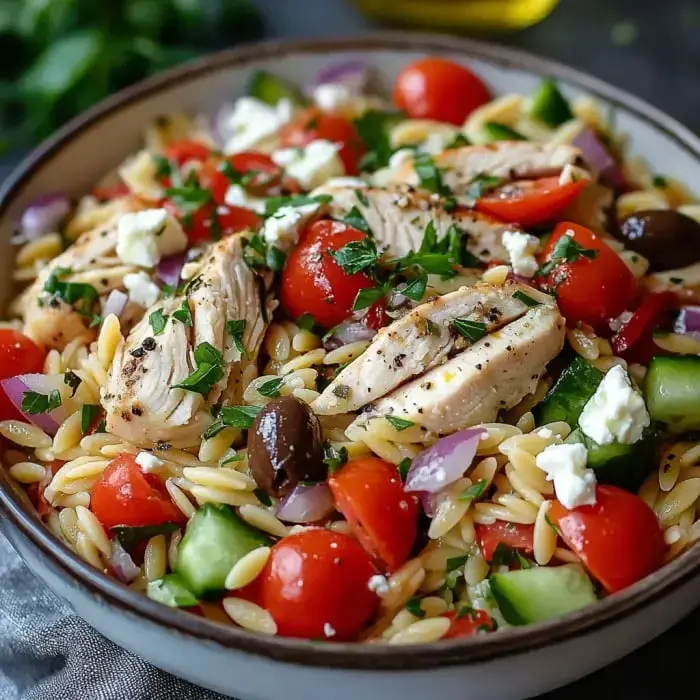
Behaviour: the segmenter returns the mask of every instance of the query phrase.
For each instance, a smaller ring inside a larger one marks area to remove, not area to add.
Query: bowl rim
[[[407,647],[350,643],[325,643],[281,637],[266,637],[160,605],[91,567],[49,531],[11,484],[5,471],[0,468],[0,508],[8,520],[72,586],[132,617],[136,616],[181,635],[240,652],[304,666],[370,671],[415,670],[458,665],[464,666],[540,650],[595,631],[630,616],[688,583],[700,573],[700,544],[630,588],[569,616],[538,624],[507,629],[497,634]],[[70,121],[25,158],[0,188],[0,222],[10,206],[40,169],[81,133],[125,107],[161,91],[223,69],[242,67],[262,59],[281,58],[290,54],[332,54],[372,50],[419,51],[431,54],[453,53],[505,67],[558,78],[631,113],[661,131],[700,161],[700,139],[684,126],[652,105],[607,83],[555,61],[498,44],[434,34],[397,31],[382,31],[346,37],[260,42],[208,55],[123,89]]]

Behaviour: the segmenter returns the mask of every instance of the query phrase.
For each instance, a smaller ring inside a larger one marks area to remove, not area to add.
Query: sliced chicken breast
[[[433,157],[434,164],[441,170],[443,184],[455,195],[463,194],[470,183],[479,175],[498,177],[508,180],[558,174],[568,164],[575,164],[582,159],[579,149],[567,144],[556,145],[522,141],[500,141],[492,144],[448,149]],[[391,183],[419,186],[420,182],[412,161],[408,161],[396,169],[390,179]]]
[[[429,301],[378,332],[365,352],[342,370],[311,406],[320,415],[343,413],[356,410],[381,397],[413,378],[423,374],[471,345],[470,340],[455,327],[455,321],[466,321],[466,332],[476,338],[481,334],[489,334],[525,315],[530,307],[523,299],[528,297],[550,302],[550,298],[518,282],[510,282],[502,287],[481,283],[471,287],[465,287]]]
[[[534,390],[547,365],[563,348],[566,323],[553,302],[531,308],[522,316],[496,331],[485,336],[451,359],[407,383],[374,404],[375,413],[403,418],[438,434],[448,434],[484,422],[493,422],[500,411],[510,409]],[[535,297],[534,289],[527,294]]]
[[[242,392],[240,375],[247,363],[254,363],[274,304],[265,291],[269,278],[263,279],[248,267],[243,258],[243,241],[241,236],[231,236],[212,246],[202,256],[199,267],[190,279],[188,294],[159,304],[157,308],[168,317],[163,333],[155,336],[148,317],[140,322],[120,345],[109,371],[108,382],[101,397],[106,414],[108,431],[140,446],[151,447],[164,443],[178,447],[190,447],[198,445],[206,428],[213,421],[210,408],[215,403],[236,401]],[[180,384],[199,368],[194,351],[204,343],[211,345],[223,358],[221,378],[204,394],[172,386]],[[240,340],[246,353],[243,357],[227,325],[228,321],[245,321]],[[191,326],[175,318],[172,313],[184,306],[191,316]]]

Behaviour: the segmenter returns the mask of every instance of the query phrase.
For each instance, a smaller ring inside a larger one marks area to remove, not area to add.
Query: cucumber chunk
[[[506,621],[514,626],[535,623],[562,616],[592,604],[597,601],[591,581],[581,566],[575,563],[557,567],[538,567],[491,575],[490,588]]]
[[[542,83],[536,94],[534,95],[530,109],[530,116],[553,128],[555,128],[568,121],[574,118],[568,102],[563,96],[559,90],[554,80],[547,78]]]
[[[212,597],[224,591],[225,578],[235,563],[251,551],[261,546],[269,546],[272,542],[268,536],[250,526],[240,519],[231,506],[211,503],[206,503],[198,509],[190,521],[185,534],[179,546],[176,570],[186,587],[196,596],[203,598]]]
[[[495,122],[488,122],[482,127],[485,135],[490,141],[513,140],[526,140],[524,136],[510,127],[506,125]]]
[[[148,583],[147,590],[147,597],[170,607],[191,607],[198,604],[198,599],[187,587],[182,580],[177,574],[167,574],[162,578]]]
[[[300,90],[295,86],[264,70],[257,70],[251,78],[248,91],[250,95],[270,105],[275,106],[281,99],[286,98],[296,105],[301,105],[305,104],[305,100]]]
[[[664,423],[669,431],[676,434],[700,429],[700,357],[693,355],[681,355],[679,356],[657,356],[651,360],[645,380],[645,398],[648,410],[653,419]]]

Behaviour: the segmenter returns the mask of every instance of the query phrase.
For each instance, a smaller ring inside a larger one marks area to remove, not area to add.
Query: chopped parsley
[[[22,412],[32,415],[39,414],[48,413],[61,406],[61,396],[58,390],[52,390],[48,395],[39,393],[34,391],[30,391],[24,392],[21,404],[21,408]]]
[[[239,352],[242,358],[247,358],[247,351],[243,343],[243,337],[246,325],[246,320],[227,320],[226,324],[227,332],[231,335],[234,345]]]
[[[172,314],[173,318],[181,322],[186,326],[192,326],[193,322],[190,308],[187,300],[185,298],[182,302],[180,307]]]
[[[427,284],[427,275],[423,274],[410,281],[410,282],[399,292],[408,298],[416,302],[421,301],[426,292]]]
[[[358,164],[359,171],[373,171],[388,165],[390,159],[393,152],[390,141],[389,134],[391,127],[401,118],[399,113],[370,109],[354,120],[354,126],[367,151]]]
[[[420,185],[422,188],[441,195],[446,195],[450,194],[449,189],[443,184],[441,171],[435,164],[434,160],[430,154],[419,154],[414,160],[414,168],[419,179]]]
[[[559,535],[558,529],[557,528],[552,522],[549,517],[549,516],[546,512],[544,518],[547,525],[558,535]]]
[[[372,268],[376,265],[379,257],[379,253],[373,240],[368,237],[355,241],[351,241],[337,250],[329,250],[329,253],[334,260],[342,269],[346,275],[351,275],[367,269]]]
[[[400,432],[416,424],[412,421],[408,420],[392,415],[385,415],[386,420],[391,424],[394,429]]]
[[[81,409],[81,430],[83,434],[86,434],[99,412],[101,407],[98,405],[84,404]]]
[[[225,427],[232,427],[240,429],[248,429],[252,427],[256,417],[263,408],[256,406],[230,406],[226,407],[222,407],[217,419],[207,430],[204,435],[205,440],[215,436]]]
[[[412,462],[411,458],[406,457],[401,460],[397,466],[401,479],[404,483],[406,479],[411,466]]]
[[[159,154],[156,154],[152,156],[155,167],[155,177],[159,180],[171,176],[173,169],[173,165],[166,157]]]
[[[475,201],[483,196],[488,192],[497,187],[501,184],[502,179],[498,177],[479,174],[470,182],[466,189],[465,196],[470,200]]]
[[[488,138],[492,141],[513,140],[517,140],[521,141],[526,139],[523,135],[507,125],[496,122],[488,122],[484,125],[483,129]]]
[[[171,522],[168,522],[156,525],[136,526],[126,526],[122,525],[111,528],[111,532],[117,539],[124,549],[128,551],[132,549],[141,542],[148,540],[152,537],[159,534],[168,534],[178,529],[177,525]]]
[[[195,348],[194,357],[197,367],[194,371],[180,383],[172,385],[171,388],[181,388],[204,396],[209,393],[213,386],[224,377],[224,363],[222,353],[208,342],[202,342]]]
[[[482,479],[466,488],[462,492],[458,497],[458,500],[464,502],[468,501],[470,502],[479,498],[483,495],[488,485],[487,479]]]
[[[64,383],[71,388],[71,397],[74,397],[78,388],[82,382],[81,378],[71,370],[67,370],[64,375]]]
[[[499,565],[510,566],[515,559],[514,552],[512,548],[502,542],[499,542],[494,549],[490,563],[493,565]]]
[[[656,188],[662,189],[667,187],[668,183],[667,179],[663,176],[659,175],[655,175],[652,180],[652,185]]]
[[[307,195],[293,195],[289,196],[271,197],[266,200],[265,205],[264,217],[268,218],[275,215],[282,207],[299,207],[311,204],[326,204],[333,200],[330,195],[317,195],[313,196]]]
[[[407,601],[405,607],[412,615],[421,619],[425,617],[426,613],[422,608],[421,603],[421,598],[413,597]]]
[[[514,553],[515,558],[521,569],[532,569],[532,563],[517,550]]]
[[[598,251],[594,249],[589,249],[582,246],[574,240],[573,236],[567,233],[560,238],[556,243],[548,261],[540,267],[539,273],[545,275],[549,274],[559,265],[565,263],[573,263],[584,257],[590,260],[596,259]]]
[[[445,148],[449,150],[471,145],[470,141],[462,132],[458,132],[455,136],[452,142]]]
[[[473,619],[475,612],[474,608],[470,604],[466,603],[461,603],[456,610],[455,615],[455,619],[460,619],[464,617],[468,616]]]
[[[268,507],[272,505],[271,499],[269,495],[261,489],[258,488],[253,491],[254,494],[263,505]]]
[[[314,328],[316,324],[316,320],[311,313],[306,312],[296,320],[296,324],[301,330],[310,331]]]
[[[518,300],[522,302],[529,307],[534,307],[542,304],[540,302],[534,299],[521,290],[517,290],[517,291],[513,293],[513,298]]]
[[[454,329],[473,344],[486,335],[486,324],[481,322],[466,320],[468,319],[456,319],[453,323]]]
[[[149,323],[153,331],[153,336],[158,336],[164,333],[167,322],[168,316],[164,314],[161,309],[158,309],[149,315]]]
[[[225,466],[236,462],[243,461],[244,456],[240,454],[233,454],[225,459],[221,462],[221,466]]]
[[[365,218],[356,206],[353,206],[343,219],[343,222],[367,234],[371,234],[371,230]]]
[[[235,168],[230,161],[224,160],[218,168],[219,172],[221,172],[231,184],[247,187],[256,176],[260,174],[259,171],[251,170],[247,171],[244,173]]]
[[[384,297],[387,293],[387,287],[383,285],[379,286],[366,288],[359,290],[353,304],[353,310],[357,311],[367,308]]]
[[[355,189],[355,194],[357,198],[360,203],[361,204],[366,207],[369,206],[369,201],[367,197],[363,191],[359,189]]]
[[[269,380],[257,387],[257,391],[263,396],[270,398],[276,398],[280,396],[280,389],[284,382],[284,377],[280,377]]]
[[[213,201],[213,196],[211,190],[205,189],[200,186],[195,173],[191,173],[193,177],[188,177],[187,181],[181,186],[176,187],[165,188],[165,196],[171,199],[178,211],[185,215],[190,215],[195,213],[203,206]]]
[[[455,571],[463,567],[466,563],[469,557],[465,555],[463,556],[451,557],[446,560],[446,572],[450,572]]]
[[[326,441],[323,446],[324,457],[323,461],[327,465],[329,474],[332,474],[338,471],[348,460],[348,451],[344,446],[339,449],[335,448],[330,442]]]
[[[268,249],[266,255],[266,264],[268,268],[274,272],[278,272],[283,269],[286,261],[286,255],[282,250],[272,244]]]
[[[62,300],[73,307],[77,312],[92,319],[95,314],[93,312],[94,306],[98,299],[99,295],[95,287],[89,284],[61,281],[60,278],[70,274],[71,270],[68,268],[55,268],[51,273],[44,286],[45,291]]]

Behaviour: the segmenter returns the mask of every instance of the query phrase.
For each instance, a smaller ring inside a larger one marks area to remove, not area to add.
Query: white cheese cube
[[[129,300],[145,308],[149,308],[155,304],[159,297],[160,291],[159,287],[155,284],[145,272],[141,271],[135,273],[130,273],[124,276],[124,285],[128,292]]]
[[[264,213],[265,209],[265,200],[251,195],[241,186],[232,183],[226,192],[224,200],[228,206],[242,207],[250,209],[260,214]]]
[[[135,461],[141,468],[144,472],[149,473],[156,471],[166,463],[149,452],[142,451],[136,456]]]
[[[322,110],[332,112],[341,111],[352,106],[355,94],[351,88],[344,84],[334,83],[324,83],[316,87],[313,92],[313,99],[316,105]]]
[[[298,181],[304,189],[310,190],[321,185],[331,178],[344,175],[344,168],[338,153],[340,145],[326,140],[314,140],[303,148],[295,148],[281,149],[273,152],[272,158],[275,163],[285,168],[286,173]]]
[[[298,243],[301,232],[310,221],[317,213],[322,206],[318,203],[311,203],[299,207],[283,206],[274,215],[266,219],[261,234],[268,245],[273,245],[287,254]]]
[[[145,267],[153,267],[164,257],[184,251],[187,247],[187,237],[178,221],[171,216],[165,209],[149,209],[142,211],[124,214],[119,220],[117,227],[117,243],[116,248],[117,256],[125,263]]]
[[[235,104],[234,109],[224,125],[224,130],[233,134],[227,141],[224,147],[225,154],[233,154],[249,150],[276,136],[283,126],[289,122],[293,115],[293,106],[290,100],[285,98],[281,100],[273,107],[253,97],[244,96],[238,99]]]
[[[388,167],[392,169],[397,169],[408,162],[412,162],[415,156],[415,152],[413,149],[405,148],[401,148],[394,152],[391,156],[388,163]]]
[[[575,444],[557,444],[546,447],[536,458],[536,466],[548,474],[546,479],[553,482],[556,497],[565,508],[570,509],[584,505],[593,505],[596,501],[595,487],[596,483],[595,473],[586,467],[587,461],[587,451],[584,445],[577,443]]]
[[[502,243],[509,255],[510,262],[514,273],[524,277],[532,278],[536,274],[538,267],[538,262],[535,257],[539,247],[539,238],[528,234],[515,231],[504,231],[502,235]]]

